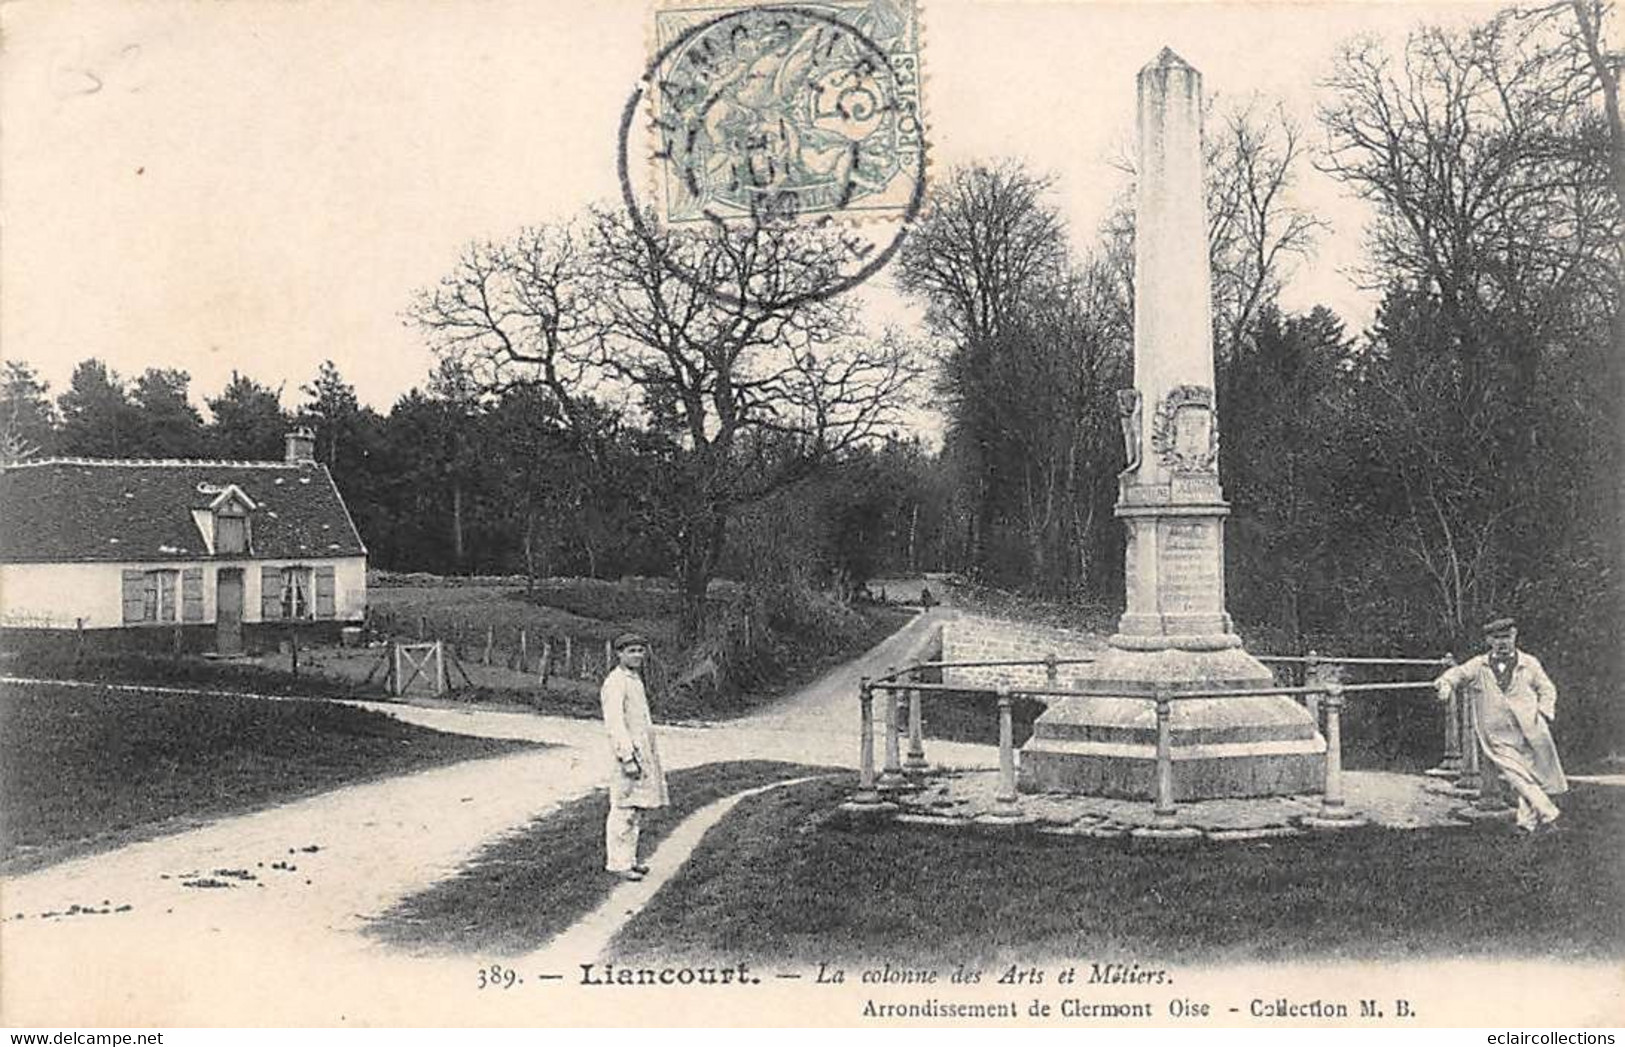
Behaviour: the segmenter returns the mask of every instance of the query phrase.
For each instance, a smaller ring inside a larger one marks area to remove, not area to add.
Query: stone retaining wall
[[[1058,658],[1081,657],[1099,653],[1105,646],[1103,640],[1093,634],[1013,621],[974,616],[961,616],[945,622],[942,627],[942,660],[946,662],[1025,659],[1041,660],[1052,654]],[[1012,686],[1046,687],[1047,679],[1044,665],[951,669],[943,670],[944,683],[988,687],[1003,683]],[[1061,687],[1076,687],[1078,666],[1063,665],[1058,668],[1056,684]]]

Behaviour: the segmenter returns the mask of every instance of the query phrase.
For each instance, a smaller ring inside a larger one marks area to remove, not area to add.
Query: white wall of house
[[[216,606],[216,572],[222,567],[239,567],[243,570],[244,623],[262,622],[261,567],[333,565],[335,569],[335,619],[360,620],[366,609],[366,565],[364,556],[331,559],[242,560],[231,563],[163,562],[120,562],[25,564],[0,564],[0,627],[73,629],[81,618],[86,629],[123,627],[123,571],[128,570],[179,570],[200,565],[203,569],[203,624],[214,623]]]

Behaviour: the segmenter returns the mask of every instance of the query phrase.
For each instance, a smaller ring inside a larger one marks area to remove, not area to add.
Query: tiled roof
[[[169,561],[207,559],[210,555],[191,511],[208,508],[226,486],[235,485],[255,504],[249,514],[252,551],[247,558],[310,558],[364,555],[365,549],[325,465],[305,463],[175,460],[122,460],[61,458],[41,460],[0,468],[0,562],[115,561]]]

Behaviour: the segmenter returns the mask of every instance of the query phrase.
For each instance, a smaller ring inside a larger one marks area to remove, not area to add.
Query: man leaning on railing
[[[1517,648],[1515,621],[1501,617],[1483,626],[1489,650],[1443,673],[1435,680],[1441,702],[1466,685],[1474,703],[1474,727],[1480,750],[1519,796],[1517,825],[1531,834],[1553,830],[1561,812],[1550,797],[1567,791],[1568,786],[1548,724],[1555,718],[1556,689],[1536,657]]]

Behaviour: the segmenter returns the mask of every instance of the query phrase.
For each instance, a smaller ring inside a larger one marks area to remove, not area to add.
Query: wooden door
[[[221,568],[217,573],[217,600],[216,607],[217,629],[217,652],[223,655],[233,655],[242,653],[242,623],[244,602],[243,573],[240,568]]]

